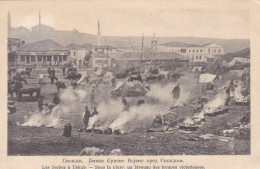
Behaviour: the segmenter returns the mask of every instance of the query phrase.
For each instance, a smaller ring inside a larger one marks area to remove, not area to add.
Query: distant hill
[[[83,49],[81,48],[89,50],[92,49],[93,45],[91,44],[83,43],[85,44],[79,45],[73,43],[71,43],[65,46],[65,47],[69,49]]]
[[[81,33],[75,30],[67,31],[56,30],[40,32],[32,32],[28,29],[23,27],[17,28],[12,28],[7,37],[16,38],[20,38],[21,40],[25,40],[26,43],[30,43],[46,39],[50,39],[64,46],[71,44],[81,45],[86,44],[95,46],[97,43],[97,36],[91,34]],[[158,44],[163,44],[172,42],[176,42],[190,44],[199,44],[201,45],[207,43],[215,43],[220,45],[225,48],[225,53],[235,52],[250,47],[250,41],[247,39],[218,39],[210,38],[188,37],[156,37]],[[117,47],[122,47],[141,46],[142,42],[142,36],[130,36],[122,37],[106,36],[102,36],[101,41],[101,45],[107,45]],[[149,47],[151,46],[151,41],[153,38],[153,36],[144,36],[144,46]]]
[[[241,50],[234,53],[229,53],[225,54],[222,58],[227,61],[229,62],[233,60],[234,57],[237,57],[250,58],[250,48],[246,48],[246,49]]]

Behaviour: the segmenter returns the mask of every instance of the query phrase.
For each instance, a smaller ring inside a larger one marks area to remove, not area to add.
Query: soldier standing
[[[64,64],[62,68],[63,76],[65,76],[65,73],[66,69]]]
[[[58,79],[55,75],[55,71],[53,67],[51,70],[50,76],[51,80],[51,84],[54,84],[54,78],[57,82],[58,80]]]
[[[173,95],[173,99],[177,99],[175,100],[179,99],[180,93],[180,88],[178,83],[177,86],[173,89],[172,93]]]
[[[21,99],[20,89],[23,87],[22,82],[23,80],[27,85],[27,81],[23,78],[21,76],[20,72],[16,72],[16,74],[14,78],[13,79],[15,83],[15,90],[16,96],[19,102]]]
[[[126,111],[127,109],[127,102],[124,96],[122,96],[122,102],[124,106],[124,109],[122,110]]]
[[[42,111],[43,109],[43,96],[41,95],[38,100],[38,107],[39,111]]]
[[[59,97],[57,93],[55,93],[53,100],[53,104],[57,105],[61,102],[60,101]]]
[[[115,87],[116,80],[115,77],[112,77],[111,81],[112,85],[112,87],[116,88]]]
[[[88,126],[90,115],[91,117],[90,112],[88,109],[88,106],[85,106],[85,113],[83,119],[84,126],[85,128],[84,129],[86,130]]]

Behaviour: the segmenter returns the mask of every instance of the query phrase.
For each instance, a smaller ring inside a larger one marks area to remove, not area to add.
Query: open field
[[[237,124],[240,120],[240,114],[246,110],[250,110],[250,106],[225,106],[229,111],[225,114],[219,115],[215,117],[206,117],[206,122],[201,125],[197,131],[193,131],[189,134],[184,134],[173,125],[169,131],[147,132],[147,129],[154,127],[163,129],[163,125],[154,126],[152,122],[155,112],[151,112],[151,115],[143,119],[134,118],[128,121],[124,124],[124,128],[128,133],[125,135],[112,135],[78,132],[75,130],[83,127],[82,115],[85,105],[89,105],[89,95],[87,94],[82,101],[77,103],[77,110],[71,112],[71,114],[65,114],[62,123],[59,127],[29,126],[22,126],[26,119],[28,112],[34,112],[38,109],[37,102],[16,102],[15,106],[18,112],[8,115],[8,120],[13,124],[8,126],[8,155],[78,155],[83,148],[88,147],[96,147],[105,150],[103,155],[108,155],[114,149],[121,149],[127,155],[211,155],[229,155],[234,154],[239,155],[241,154],[246,155],[250,155],[250,138],[234,138],[234,149],[230,148],[230,142],[221,141],[217,139],[207,140],[202,140],[199,136],[206,134],[216,134],[225,129],[226,123]],[[181,79],[180,86],[191,92],[185,104],[175,110],[182,118],[192,117],[192,109],[189,104],[191,100],[201,95],[201,84],[197,83],[198,76],[192,73],[188,73]],[[55,85],[51,85],[49,79],[45,78],[43,85],[41,87],[41,93],[44,97],[44,103],[51,103],[53,95],[57,90]],[[112,89],[110,82],[109,84],[102,84],[99,86],[100,94],[96,99],[96,103],[108,102],[115,99],[109,96]],[[63,130],[63,126],[68,123],[72,124],[72,137],[68,138],[62,136]],[[33,70],[32,79],[27,80],[30,86],[39,86],[31,83],[37,83],[36,74],[40,73]],[[71,82],[63,78],[60,71],[56,71],[57,77],[67,85]],[[78,87],[77,91],[89,91],[89,85],[85,84]],[[169,85],[174,85],[175,83],[166,80],[161,82],[162,87]],[[133,97],[127,99],[130,105],[134,105],[137,99]],[[160,108],[169,109],[171,105],[166,103]],[[224,80],[216,83],[218,87],[222,87]],[[210,99],[214,98],[213,93],[206,96]],[[139,97],[149,102],[149,98],[145,97]],[[165,95],[171,94],[172,87]],[[150,102],[148,106],[153,105]],[[97,107],[98,111],[102,110]],[[141,114],[145,112],[137,112]],[[42,70],[43,73],[47,72]]]

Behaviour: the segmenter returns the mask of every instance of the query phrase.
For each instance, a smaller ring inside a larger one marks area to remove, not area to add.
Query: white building
[[[238,62],[243,63],[241,64],[246,64],[250,63],[250,58],[240,57],[235,57],[231,60],[233,61],[228,62],[228,66],[232,66],[236,64]]]
[[[216,55],[223,55],[224,53],[224,47],[214,43],[205,44],[205,45],[194,44],[190,44],[178,42],[171,42],[169,43],[158,45],[158,51],[167,52],[173,52],[184,55],[189,57],[190,62],[206,62],[211,60],[215,58]]]
[[[84,64],[85,57],[86,55],[89,51],[85,49],[70,49],[70,55],[67,57],[69,57],[69,61],[71,61],[77,65],[79,67],[83,66]]]

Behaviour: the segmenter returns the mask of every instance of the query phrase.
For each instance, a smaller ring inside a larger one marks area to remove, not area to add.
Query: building
[[[92,48],[92,52],[95,53],[101,52],[104,53],[110,53],[108,54],[113,53],[117,53],[117,48],[110,46],[95,46]]]
[[[18,58],[17,54],[17,50],[19,50],[20,46],[26,42],[19,40],[21,39],[15,38],[8,38],[7,50],[8,52],[8,63],[11,64],[15,65],[16,64],[17,56]]]
[[[85,49],[70,49],[69,52],[68,60],[73,62],[74,63],[80,68],[84,65],[85,65],[85,58],[86,54],[90,51],[88,51]]]
[[[250,58],[248,57],[234,57],[229,63],[228,61],[228,66],[232,66],[238,63],[245,64],[249,64],[250,62]]]
[[[155,66],[161,66],[172,65],[181,58],[183,61],[185,58],[185,56],[183,56],[177,53],[171,52],[142,52],[144,53],[138,52],[127,52],[123,53],[112,54],[108,57],[111,57],[111,65],[114,67],[129,67],[133,66],[134,67],[138,67],[142,64],[151,64]]]
[[[220,55],[224,55],[224,47],[214,43],[205,44],[205,45],[194,44],[190,44],[179,42],[171,42],[159,45],[158,46],[158,51],[169,52],[173,52],[184,55],[189,57],[190,62],[207,62],[214,61],[215,57]]]
[[[22,45],[18,51],[17,52],[18,57],[17,58],[17,63],[21,65],[25,65],[29,64],[38,66],[43,67],[41,66],[58,65],[63,64],[67,62],[67,59],[70,51],[59,44],[51,40],[47,39],[48,40],[44,40],[28,44]]]
[[[94,69],[95,67],[102,68],[110,67],[112,66],[111,63],[111,56],[108,55],[103,52],[97,52],[92,54],[93,58],[93,65]]]

